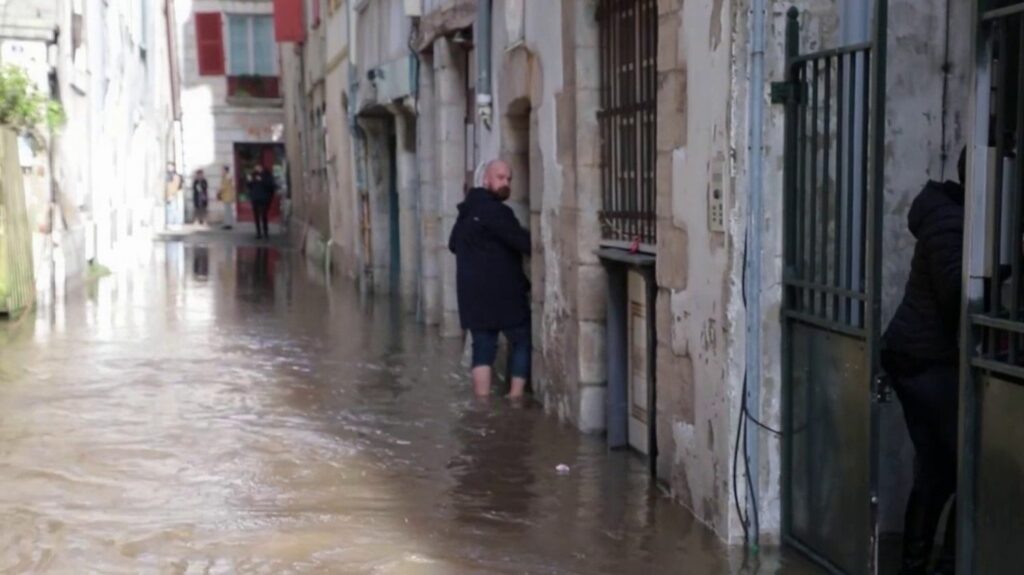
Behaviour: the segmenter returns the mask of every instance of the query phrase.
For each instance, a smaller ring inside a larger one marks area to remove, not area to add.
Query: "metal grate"
[[[786,184],[785,213],[791,224],[786,226],[785,271],[785,308],[787,315],[827,328],[863,337],[866,324],[867,286],[869,167],[871,45],[864,44],[791,58],[791,107],[787,158],[789,179]]]
[[[1024,3],[987,12],[982,18],[991,42],[988,52],[992,106],[990,113],[988,147],[995,157],[990,164],[989,220],[986,229],[986,287],[981,309],[969,316],[980,346],[971,361],[975,367],[1013,377],[1024,379],[1024,288],[1024,179],[1020,171],[1021,144],[1024,140],[1024,103],[1019,96],[1024,90]]]
[[[603,239],[652,246],[656,244],[656,202],[655,179],[656,155],[657,45],[657,0],[600,0],[597,15],[599,30],[601,108],[598,113],[602,151],[602,208],[600,215]]]

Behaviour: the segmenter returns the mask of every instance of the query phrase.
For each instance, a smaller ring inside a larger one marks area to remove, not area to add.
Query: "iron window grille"
[[[625,242],[634,245],[655,246],[657,241],[655,175],[656,171],[657,29],[657,0],[601,0],[598,7],[600,78],[600,107],[598,118],[601,140],[602,174],[602,208],[599,215],[603,240],[610,243]]]

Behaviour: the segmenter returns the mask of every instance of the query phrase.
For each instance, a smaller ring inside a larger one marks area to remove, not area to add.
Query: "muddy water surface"
[[[580,573],[814,573],[798,560],[765,553],[757,562],[727,549],[683,510],[649,486],[643,462],[625,453],[608,454],[601,439],[582,437],[537,409],[515,409],[499,401],[484,406],[470,400],[458,343],[442,340],[385,301],[368,301],[348,286],[325,286],[322,278],[287,251],[229,244],[195,245],[163,244],[58,306],[0,329],[0,573],[330,573],[345,574]],[[554,472],[561,462],[572,468],[566,476]]]

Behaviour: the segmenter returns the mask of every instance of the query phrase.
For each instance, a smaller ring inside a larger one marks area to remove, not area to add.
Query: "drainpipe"
[[[745,270],[746,284],[746,370],[747,388],[746,405],[756,419],[760,419],[761,361],[762,355],[761,328],[761,271],[764,227],[763,188],[763,149],[764,83],[764,34],[766,5],[765,0],[751,0],[751,36],[749,52],[750,72],[749,80],[748,157],[749,164],[748,215]],[[754,518],[751,543],[756,548],[759,536],[759,526],[756,494],[759,489],[759,428],[748,424],[746,428],[746,441],[748,445],[749,461],[746,471],[753,487],[753,497],[747,497],[747,516]]]
[[[476,91],[476,98],[477,114],[486,128],[490,131],[492,122],[492,105],[491,74],[492,63],[491,59],[492,17],[492,0],[479,0],[476,23],[476,32],[477,36],[475,44],[476,50],[478,71]]]
[[[943,75],[941,109],[941,156],[940,176],[945,180],[946,168],[950,154],[949,143],[947,139],[947,132],[949,104],[949,87],[952,64],[950,60],[950,40],[951,8],[952,0],[947,0],[945,8],[944,48],[942,69]]]
[[[48,225],[50,249],[49,268],[51,301],[55,301],[57,297],[57,253],[58,245],[55,240],[57,223],[61,200],[59,186],[55,171],[56,167],[56,155],[55,144],[56,134],[53,125],[48,125],[47,156],[47,162],[50,191],[48,217]],[[60,62],[59,43],[59,29],[54,30],[53,39],[47,43],[49,97],[63,105],[62,96],[60,92],[58,75]]]

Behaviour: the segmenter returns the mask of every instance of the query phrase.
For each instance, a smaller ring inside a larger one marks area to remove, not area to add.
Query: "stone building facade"
[[[164,166],[180,149],[173,132],[178,118],[178,73],[170,56],[174,51],[174,2],[170,0],[107,3],[101,0],[49,0],[22,2],[7,7],[0,29],[0,61],[25,69],[39,91],[61,102],[67,122],[51,134],[40,129],[41,137],[33,146],[24,137],[20,151],[31,227],[34,232],[34,269],[39,303],[46,305],[82,283],[92,262],[115,268],[127,260],[124,255],[163,225]]]
[[[271,221],[283,222],[288,209],[289,187],[285,142],[282,71],[279,51],[274,39],[273,4],[272,0],[176,0],[178,63],[183,78],[181,86],[183,161],[178,170],[185,179],[185,193],[170,216],[172,225],[192,220],[191,184],[197,170],[203,170],[209,183],[211,221],[221,221],[224,205],[215,198],[226,166],[230,168],[239,196],[236,208],[239,222],[251,221],[251,208],[245,197],[244,175],[258,163],[274,173],[279,189],[271,210]]]
[[[772,102],[773,84],[786,79],[786,11],[797,8],[802,51],[869,42],[874,22],[871,2],[810,0],[618,1],[433,0],[351,1],[323,5],[327,29],[345,31],[344,40],[317,40],[314,26],[306,45],[283,47],[283,62],[303,55],[307,71],[314,45],[328,45],[323,66],[301,93],[287,92],[288,137],[307,142],[304,156],[291,155],[292,167],[305,175],[295,197],[312,214],[330,214],[330,222],[309,218],[317,238],[304,240],[308,252],[330,253],[333,269],[379,292],[400,293],[409,310],[447,336],[460,337],[453,258],[446,245],[458,203],[483,161],[502,156],[514,166],[512,206],[535,243],[529,265],[533,291],[534,391],[547,410],[587,433],[604,433],[611,447],[630,447],[646,455],[659,482],[728,542],[742,541],[742,519],[757,505],[762,541],[779,541],[783,510],[782,439],[770,430],[780,428],[784,386],[782,338],[784,105]],[[951,22],[970,18],[970,7],[950,0],[891,0],[889,7],[885,140],[882,318],[889,317],[900,297],[913,244],[904,224],[909,203],[926,180],[955,177],[956,152],[965,139],[969,41],[951,32]],[[895,524],[906,488],[907,441],[896,438],[882,454],[894,467],[881,486],[893,502],[882,510],[884,526]],[[327,184],[318,183],[308,147],[326,141]],[[892,437],[905,437],[897,407],[883,406],[882,425]],[[752,489],[743,464],[733,473],[736,448],[745,436]],[[637,203],[618,205],[631,189]]]

